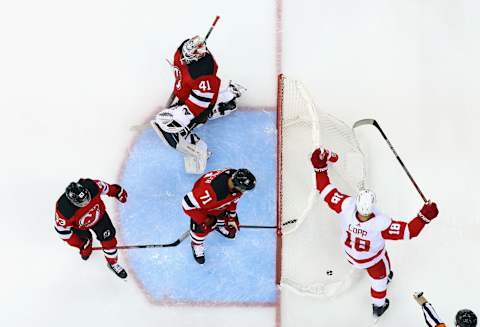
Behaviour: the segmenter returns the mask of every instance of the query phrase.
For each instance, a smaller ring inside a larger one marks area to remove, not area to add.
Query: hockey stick
[[[134,245],[122,245],[115,247],[120,250],[124,249],[147,248],[156,248],[171,247],[175,247],[177,246],[185,240],[188,236],[190,232],[190,230],[186,230],[178,239],[171,243],[161,244],[156,244]],[[270,226],[248,225],[241,225],[240,228],[255,229],[275,229],[278,227],[276,226]],[[93,247],[92,250],[102,250],[102,247]]]
[[[145,248],[154,248],[173,247],[177,246],[181,243],[187,238],[191,230],[187,230],[176,240],[174,242],[165,244],[156,244],[136,245],[123,245],[115,247],[118,249],[124,249]],[[102,250],[102,247],[93,247],[92,250]]]
[[[373,119],[363,119],[354,123],[353,128],[366,125],[371,125],[375,126],[382,136],[396,157],[398,161],[414,186],[421,197],[425,203],[428,202],[426,198],[415,181],[403,162],[399,156],[391,143],[384,132],[383,131],[377,121]]]
[[[214,28],[216,24],[220,17],[220,16],[217,15],[214,20],[205,37],[205,41],[207,40]],[[167,101],[166,106],[166,108],[169,108],[172,104],[175,98],[175,96],[173,92],[172,92],[170,96]],[[171,64],[170,64],[171,66],[173,65]]]

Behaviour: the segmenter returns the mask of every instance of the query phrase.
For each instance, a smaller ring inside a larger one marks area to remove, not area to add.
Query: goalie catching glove
[[[332,162],[333,163],[337,161],[338,161],[338,155],[332,151],[329,150],[324,148],[318,148],[312,153],[311,158],[311,162],[314,168],[315,172],[322,172],[327,170],[327,166],[328,162]]]

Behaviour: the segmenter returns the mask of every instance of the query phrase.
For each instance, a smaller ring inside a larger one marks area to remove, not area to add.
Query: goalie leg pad
[[[154,120],[153,119],[150,123],[152,127],[155,131],[159,137],[166,145],[171,147],[175,150],[179,141],[179,137],[178,133],[169,133],[163,130],[158,123]]]
[[[177,149],[185,154],[184,160],[185,168],[185,172],[193,174],[200,174],[204,172],[206,168],[208,158],[208,154],[207,145],[204,141],[198,138],[196,144],[191,144],[187,142],[182,138],[179,139],[182,140],[177,147]]]

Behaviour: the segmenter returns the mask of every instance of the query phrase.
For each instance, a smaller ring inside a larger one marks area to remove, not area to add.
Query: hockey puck
[[[333,271],[331,270],[327,270],[326,273],[328,276],[332,276],[333,275]]]

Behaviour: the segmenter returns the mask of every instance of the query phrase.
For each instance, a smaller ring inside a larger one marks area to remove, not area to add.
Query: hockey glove
[[[437,217],[439,212],[437,206],[435,202],[428,201],[428,202],[424,204],[418,215],[425,223],[428,223],[432,220]]]
[[[316,172],[322,172],[327,170],[327,163],[330,162],[336,162],[338,159],[338,155],[335,153],[327,149],[322,148],[318,148],[312,153],[311,158],[311,162]]]
[[[413,295],[414,298],[418,304],[422,306],[426,303],[428,302],[425,297],[424,298],[423,292],[415,292]]]
[[[121,187],[121,186],[117,184],[113,184],[112,187],[114,187],[118,189],[117,194],[116,192],[115,196],[121,203],[125,203],[127,200],[128,194],[126,190]]]
[[[83,260],[87,260],[90,256],[92,252],[92,238],[87,238],[81,246],[80,249],[80,254]]]
[[[229,212],[231,211],[227,212],[225,219],[225,225],[227,228],[231,228],[235,230],[237,233],[240,229],[240,225],[238,217],[239,216],[235,213],[237,212]]]

